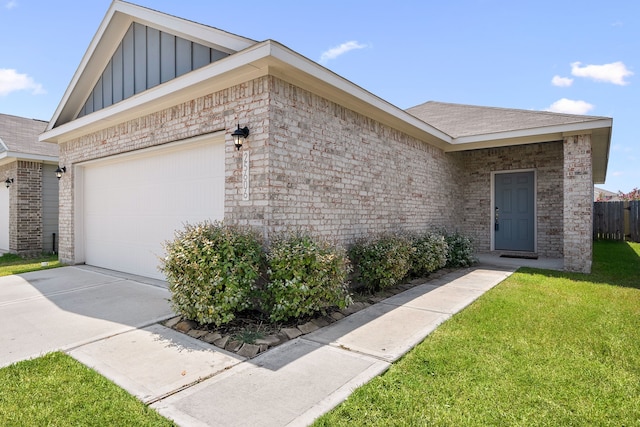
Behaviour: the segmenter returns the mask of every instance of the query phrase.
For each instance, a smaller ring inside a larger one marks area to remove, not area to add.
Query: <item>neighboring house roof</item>
[[[39,136],[46,128],[48,123],[44,121],[3,114],[0,114],[0,164],[5,163],[16,158],[31,160],[40,160],[57,161],[59,149],[57,145],[38,141]]]
[[[62,142],[109,126],[114,122],[127,120],[184,102],[205,93],[209,93],[270,74],[278,77],[448,152],[562,140],[566,136],[588,133],[592,135],[594,183],[604,182],[608,160],[612,123],[612,118],[584,116],[439,103],[426,103],[405,111],[376,96],[294,51],[272,40],[258,42],[206,26],[118,0],[114,0],[82,60],[46,131],[41,137],[41,141]],[[226,57],[139,93],[134,96],[81,117],[78,116],[128,29],[135,22],[231,54]]]
[[[594,201],[621,201],[617,193],[606,190],[598,187],[594,187]]]

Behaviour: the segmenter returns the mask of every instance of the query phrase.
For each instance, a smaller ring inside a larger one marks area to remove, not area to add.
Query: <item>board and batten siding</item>
[[[153,87],[228,56],[229,54],[138,23],[132,23],[78,115],[80,117],[107,107]]]

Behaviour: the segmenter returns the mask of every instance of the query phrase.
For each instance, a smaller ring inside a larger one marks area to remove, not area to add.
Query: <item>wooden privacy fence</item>
[[[595,202],[593,220],[594,220],[593,233],[593,239],[616,240],[630,240],[636,242],[640,242],[640,201],[633,201],[627,202],[618,201],[614,202]]]

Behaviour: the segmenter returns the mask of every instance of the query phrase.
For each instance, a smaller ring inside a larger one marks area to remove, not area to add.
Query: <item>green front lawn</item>
[[[23,258],[15,254],[5,253],[0,258],[0,276],[5,276],[15,274],[19,274],[33,271],[54,268],[62,266],[58,260],[57,255],[45,255],[35,258]],[[43,262],[47,263],[47,265],[43,266]]]
[[[640,425],[640,244],[600,242],[595,245],[594,274],[588,275],[522,269],[440,327],[385,374],[359,389],[343,404],[316,422],[318,426],[351,425],[409,426],[418,425],[464,426],[490,425],[527,426]],[[97,373],[62,353],[53,353],[37,359],[20,362],[0,370],[0,425],[164,426],[173,424]]]
[[[640,243],[596,242],[594,250],[593,275],[585,275],[529,269],[522,269],[437,329],[427,339],[390,368],[388,372],[360,388],[344,403],[315,423],[323,426],[350,425],[410,426],[419,425],[458,426],[573,426],[596,425],[625,426],[640,425]]]
[[[20,362],[0,370],[0,425],[6,426],[174,426],[172,422],[164,418],[110,381],[65,354],[57,352],[46,355],[37,359]]]

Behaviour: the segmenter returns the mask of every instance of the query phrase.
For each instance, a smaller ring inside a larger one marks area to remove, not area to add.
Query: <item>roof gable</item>
[[[255,41],[214,28],[118,0],[114,0],[88,48],[47,129],[49,130],[136,94],[253,45]],[[174,60],[159,60],[159,55],[151,58],[153,65],[148,68],[149,60],[138,51],[138,55],[131,55],[134,46],[154,50],[156,36],[159,43],[165,42],[165,52],[169,52],[172,42],[174,47]],[[121,64],[125,68],[119,76],[128,75],[128,79],[120,82],[113,71],[119,72]],[[122,82],[122,99],[117,91],[113,92],[114,84],[118,90]],[[172,61],[174,65],[174,76],[168,70]],[[149,80],[147,70],[153,68]],[[118,63],[118,56],[124,60],[122,64]],[[161,70],[163,64],[165,69],[164,76]],[[154,71],[158,61],[158,72]],[[125,61],[124,54],[129,55]]]
[[[130,26],[126,33],[77,116],[81,117],[121,101],[143,91],[151,88],[230,55],[230,53],[211,48],[151,27],[134,22]]]

